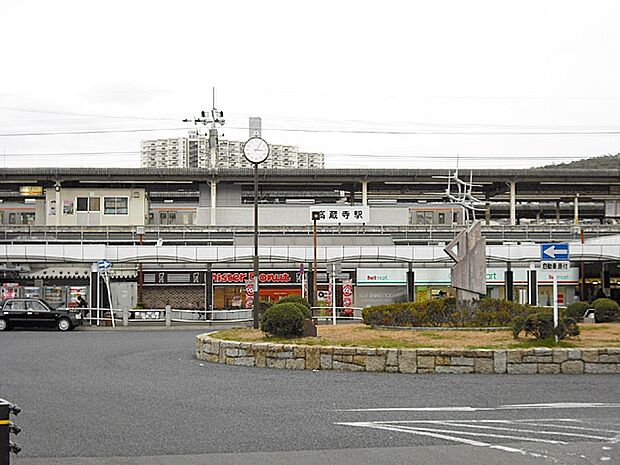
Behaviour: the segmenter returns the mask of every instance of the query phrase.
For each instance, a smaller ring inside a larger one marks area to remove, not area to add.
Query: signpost
[[[553,278],[553,307],[554,329],[556,329],[559,323],[558,306],[558,297],[557,274],[558,271],[565,271],[569,269],[570,263],[569,243],[548,243],[546,244],[541,244],[541,269],[552,272]],[[556,344],[558,341],[558,335],[555,336]]]
[[[108,273],[112,266],[112,262],[102,259],[97,262],[98,277],[97,286],[97,326],[99,325],[100,305],[100,290],[101,276],[106,284],[107,291],[110,308],[111,322],[112,327],[115,327],[115,321],[114,314],[112,308],[112,302],[110,286]]]

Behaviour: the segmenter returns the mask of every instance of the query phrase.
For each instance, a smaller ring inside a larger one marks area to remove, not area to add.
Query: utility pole
[[[215,104],[215,89],[213,86],[212,93],[212,108],[210,112],[202,111],[199,117],[190,119],[186,118],[181,121],[186,122],[193,122],[198,129],[199,124],[205,126],[210,125],[208,142],[209,146],[209,159],[208,168],[213,169],[217,168],[218,148],[218,138],[217,125],[223,126],[225,124],[224,113],[216,109]],[[211,189],[210,224],[215,225],[217,220],[215,198],[216,186],[215,175],[211,179]],[[200,138],[200,132],[197,128],[198,141]],[[200,150],[198,146],[197,150]]]
[[[212,108],[209,112],[201,111],[200,116],[195,118],[188,119],[188,118],[181,120],[184,122],[193,122],[197,128],[199,124],[205,126],[210,125],[209,134],[209,168],[213,169],[217,167],[218,140],[217,125],[223,126],[225,124],[224,113],[216,109],[215,104],[215,89],[213,86],[212,93]]]

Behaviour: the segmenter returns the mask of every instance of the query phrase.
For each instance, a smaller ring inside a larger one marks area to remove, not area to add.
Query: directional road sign
[[[548,243],[546,244],[541,244],[541,261],[569,261],[569,243]]]
[[[98,270],[100,271],[107,270],[111,268],[112,264],[110,261],[104,260],[100,260],[97,262]]]

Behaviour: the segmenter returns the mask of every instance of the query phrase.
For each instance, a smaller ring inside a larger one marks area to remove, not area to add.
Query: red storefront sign
[[[253,285],[252,281],[247,280],[245,284],[246,296],[246,300],[245,307],[249,309],[249,308],[253,308],[254,298],[254,292]]]
[[[342,285],[343,301],[343,306],[344,308],[343,313],[345,316],[349,316],[353,313],[352,309],[353,301],[352,297],[353,295],[353,286],[351,280],[345,280]]]
[[[220,284],[237,283],[242,284],[248,281],[253,282],[254,272],[213,272],[212,277],[213,284]],[[296,282],[296,272],[291,272],[285,271],[281,272],[275,271],[277,272],[259,272],[259,283],[292,283]]]

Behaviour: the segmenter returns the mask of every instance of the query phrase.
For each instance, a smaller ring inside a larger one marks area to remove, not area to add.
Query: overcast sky
[[[1,166],[111,166],[138,167],[140,140],[186,135],[189,126],[181,121],[211,107],[211,88],[216,87],[216,106],[225,113],[224,139],[246,140],[248,116],[263,117],[263,136],[268,142],[297,145],[300,150],[325,152],[327,167],[455,167],[457,153],[462,167],[523,167],[620,152],[620,3],[616,1],[372,1],[220,1],[51,1],[3,0],[0,4],[0,158]]]

